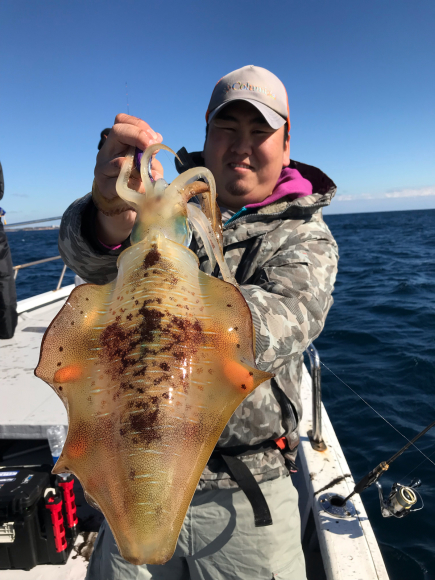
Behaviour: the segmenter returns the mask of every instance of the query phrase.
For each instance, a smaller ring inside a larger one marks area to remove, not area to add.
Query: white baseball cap
[[[290,129],[289,109],[286,89],[278,77],[266,69],[249,64],[226,75],[219,80],[213,91],[206,114],[206,120],[208,124],[218,112],[230,102],[240,100],[247,101],[257,108],[270,126],[274,129],[278,129],[288,122],[288,128]]]

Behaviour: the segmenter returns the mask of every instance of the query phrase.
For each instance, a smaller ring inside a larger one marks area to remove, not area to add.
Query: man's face
[[[288,166],[290,153],[289,140],[284,146],[284,126],[277,130],[272,129],[258,110],[247,101],[236,101],[223,108],[210,123],[208,134],[203,153],[206,167],[211,170],[215,178],[219,203],[235,211],[249,204],[261,202],[272,193],[283,166]]]

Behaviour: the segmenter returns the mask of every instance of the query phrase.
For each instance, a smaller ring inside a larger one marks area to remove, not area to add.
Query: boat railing
[[[322,407],[321,390],[321,366],[319,353],[312,343],[305,349],[310,361],[310,371],[312,382],[312,422],[313,420],[312,430],[308,431],[308,436],[314,450],[319,451],[323,451],[327,448],[322,437],[322,428],[321,411]]]
[[[18,274],[19,270],[32,266],[52,261],[56,260],[61,259],[61,255],[39,260],[24,264],[18,265],[13,267],[14,273],[14,279],[16,279]],[[56,289],[56,291],[60,289],[67,267],[64,263],[62,271],[60,275]]]
[[[19,270],[32,266],[56,260],[61,259],[61,255],[55,256],[19,265],[13,267],[14,275],[14,280],[16,280],[18,275]],[[40,219],[21,222],[10,224],[5,225],[5,229],[8,233],[8,231],[13,231],[14,227],[40,223],[51,221],[55,221],[60,220],[62,216],[53,217]],[[55,291],[58,291],[61,287],[62,282],[67,268],[66,264],[64,264]]]
[[[14,231],[14,230],[17,226],[21,226],[40,223],[51,221],[55,221],[63,219],[62,218],[62,216],[57,216],[55,217],[45,218],[14,223],[10,224],[4,224],[4,229],[7,231]]]

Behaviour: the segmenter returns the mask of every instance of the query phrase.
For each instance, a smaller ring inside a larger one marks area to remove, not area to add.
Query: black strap
[[[265,498],[255,478],[245,463],[236,457],[220,454],[228,468],[234,479],[245,494],[253,509],[255,523],[255,527],[263,527],[274,524]]]
[[[223,454],[227,456],[243,456],[250,455],[268,451],[271,449],[277,449],[277,446],[274,440],[269,440],[253,445],[243,445],[227,447],[219,448],[215,448],[212,454],[212,458],[215,456],[220,456]]]

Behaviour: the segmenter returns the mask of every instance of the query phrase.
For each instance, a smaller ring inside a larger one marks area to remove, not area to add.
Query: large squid
[[[63,401],[68,412],[69,426],[66,443],[53,473],[71,472],[80,480],[90,502],[98,506],[108,521],[122,556],[133,564],[162,564],[172,556],[183,521],[201,474],[228,420],[242,400],[271,375],[255,367],[254,338],[251,313],[224,260],[220,218],[213,175],[206,168],[189,169],[168,185],[163,178],[153,182],[149,173],[150,159],[157,149],[172,150],[160,144],[147,148],[141,160],[141,177],[147,193],[141,194],[127,187],[134,160],[134,150],[129,151],[117,182],[117,194],[138,214],[131,236],[131,244],[118,258],[118,274],[114,282],[104,285],[85,284],[74,289],[64,306],[45,333],[35,374],[49,384]],[[197,257],[189,248],[192,225],[201,237],[210,260],[219,265],[223,280],[208,275],[200,271]],[[196,194],[199,205],[187,201]]]

